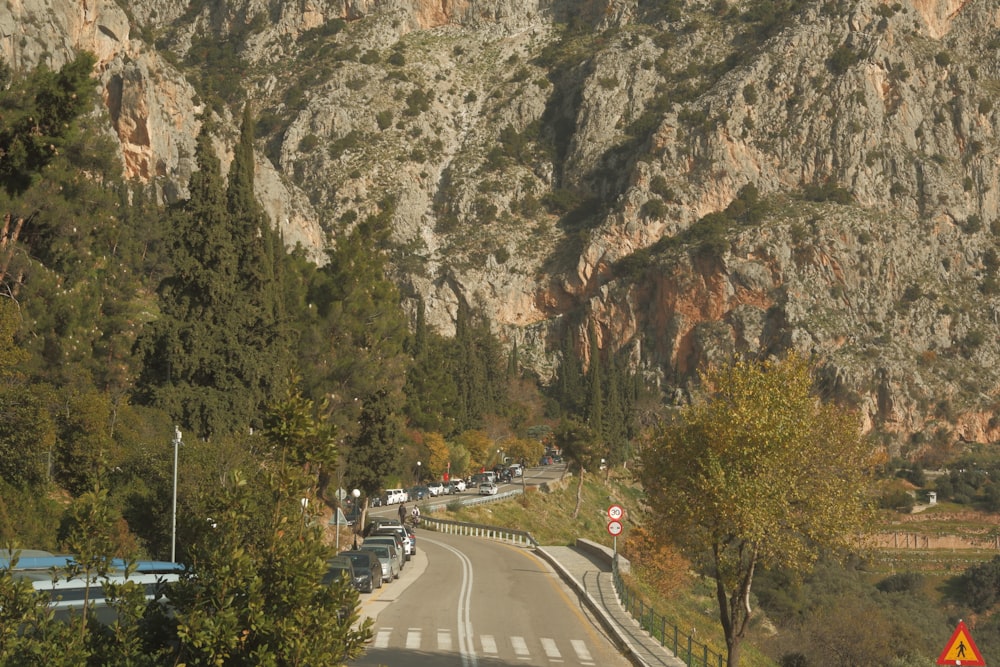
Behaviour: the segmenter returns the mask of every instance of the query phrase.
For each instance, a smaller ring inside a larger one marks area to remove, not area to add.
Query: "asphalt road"
[[[418,531],[418,550],[398,580],[369,595],[363,595],[362,615],[375,618],[374,639],[364,657],[348,664],[357,667],[496,667],[501,665],[625,667],[629,665],[573,593],[548,565],[528,550],[483,539]]]

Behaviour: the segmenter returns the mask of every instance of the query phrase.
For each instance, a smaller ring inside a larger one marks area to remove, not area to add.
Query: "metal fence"
[[[670,622],[625,584],[619,572],[617,560],[614,560],[612,568],[614,585],[618,596],[623,606],[642,628],[680,659],[689,667],[723,667],[725,663],[724,656],[712,650],[706,645],[697,641],[689,634],[683,632],[674,624]]]

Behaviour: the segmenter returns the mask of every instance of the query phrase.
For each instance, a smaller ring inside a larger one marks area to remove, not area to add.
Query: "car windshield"
[[[379,556],[379,557],[386,558],[390,557],[390,552],[388,546],[376,545],[372,545],[367,547],[362,547],[366,550],[371,551]]]

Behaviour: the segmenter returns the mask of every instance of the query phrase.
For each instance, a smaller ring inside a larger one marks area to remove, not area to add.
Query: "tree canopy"
[[[661,425],[650,438],[642,457],[641,477],[659,534],[670,536],[694,563],[700,563],[715,580],[720,618],[726,638],[730,667],[738,666],[740,643],[752,613],[750,593],[756,568],[766,566],[796,572],[807,571],[823,551],[854,547],[870,516],[866,494],[868,474],[873,468],[872,452],[861,437],[858,416],[840,406],[824,403],[815,394],[808,361],[793,355],[782,361],[759,362],[743,360],[709,370],[701,376],[705,395],[680,411],[672,422]]]

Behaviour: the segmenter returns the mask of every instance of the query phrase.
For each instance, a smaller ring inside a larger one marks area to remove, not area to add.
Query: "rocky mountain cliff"
[[[997,440],[1000,279],[998,96],[1000,84],[1000,8],[994,0],[713,2],[612,0],[537,2],[336,1],[14,0],[0,14],[0,55],[16,69],[62,64],[78,49],[96,53],[103,104],[129,176],[153,183],[166,202],[184,197],[202,115],[219,117],[219,153],[225,156],[235,138],[239,110],[247,100],[259,114],[258,195],[289,243],[305,245],[317,260],[343,229],[380,206],[393,205],[398,278],[411,301],[424,300],[428,322],[449,333],[460,300],[483,309],[501,335],[544,377],[551,375],[560,338],[569,331],[584,354],[593,331],[603,351],[626,349],[672,401],[681,401],[700,366],[733,353],[796,349],[816,356],[830,392],[856,406],[893,455]]]

